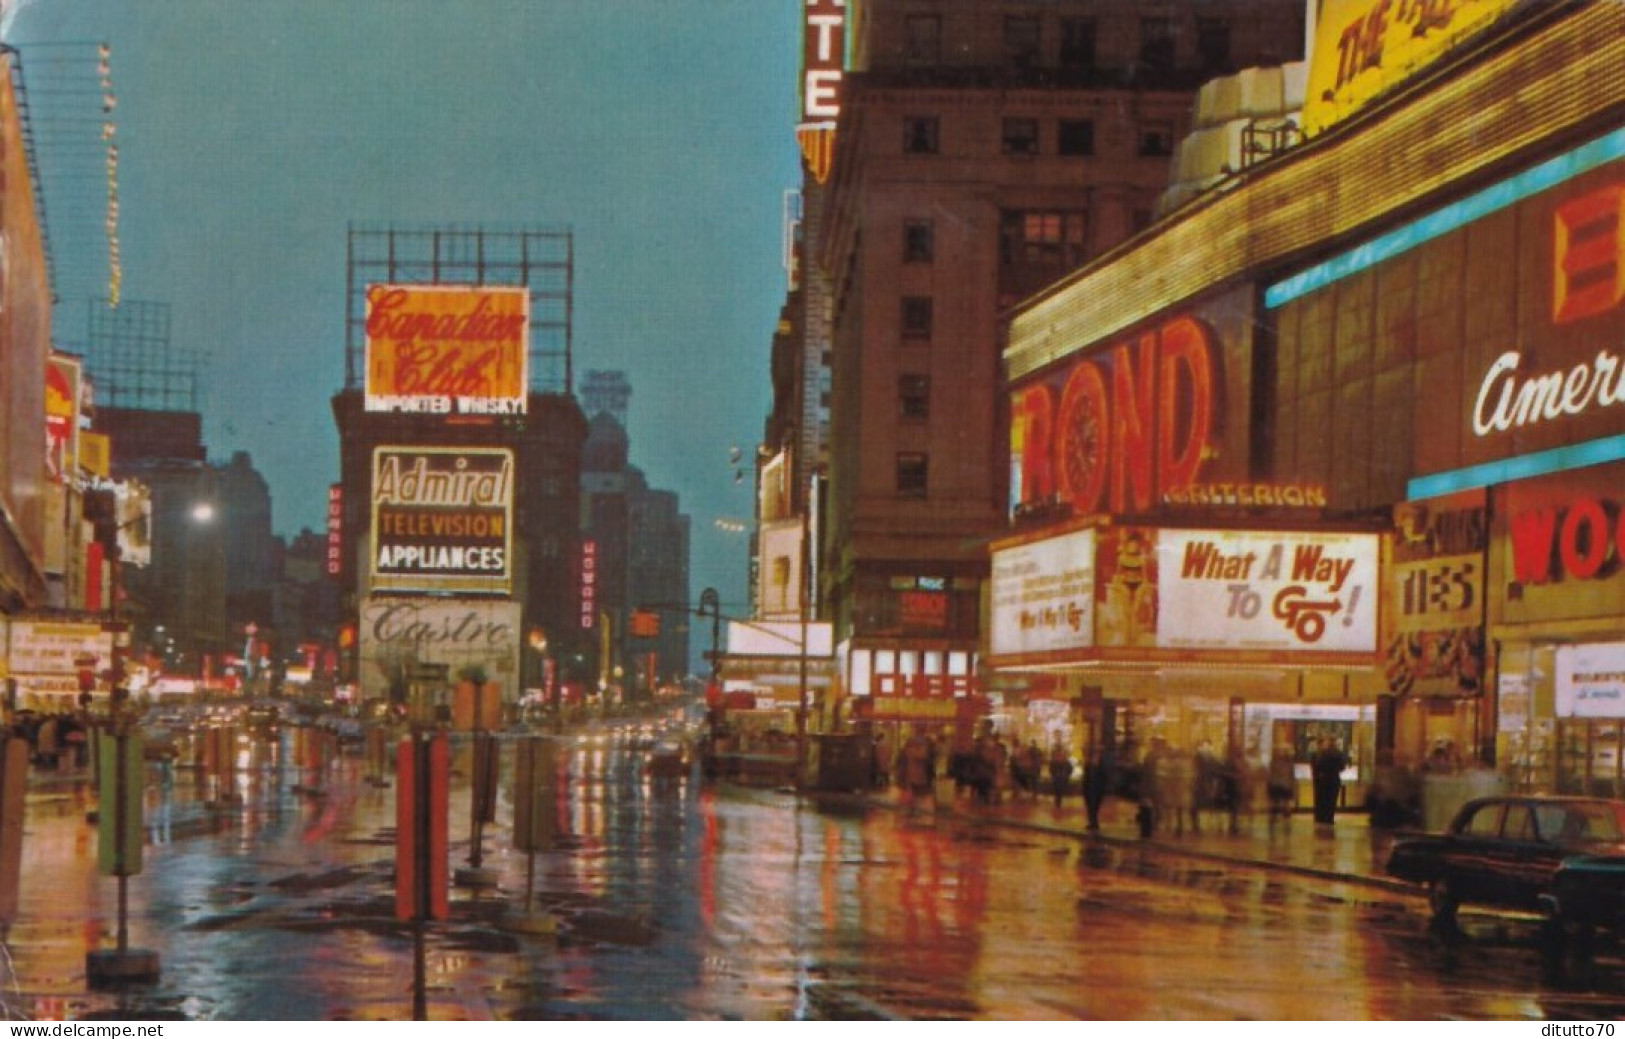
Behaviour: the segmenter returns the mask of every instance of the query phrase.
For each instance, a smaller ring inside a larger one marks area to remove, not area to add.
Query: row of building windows
[[[1039,155],[1044,153],[1041,137],[1041,120],[1035,117],[1005,117],[1001,123],[1000,151],[1006,155]],[[1053,154],[1062,157],[1089,157],[1095,155],[1095,136],[1093,120],[1064,118],[1056,121]],[[940,155],[941,117],[916,115],[903,117],[903,153],[910,155]],[[1139,127],[1135,145],[1136,154],[1142,157],[1167,157],[1173,154],[1176,127],[1168,121],[1148,121]]]
[[[1078,265],[1087,257],[1087,214],[1081,210],[1020,210],[1000,211],[1000,258],[1002,263]],[[929,220],[907,219],[903,223],[902,259],[906,263],[931,263],[934,259],[934,225]],[[902,300],[902,325],[904,338],[929,338],[932,331],[933,308],[930,297],[906,296]]]
[[[1043,19],[1035,15],[1008,15],[1003,22],[1003,60],[1010,68],[1023,69],[1050,66],[1064,71],[1093,72],[1098,66],[1096,21],[1088,18],[1061,18],[1050,31],[1054,57],[1048,57]],[[1150,71],[1168,71],[1176,65],[1178,26],[1172,17],[1152,16],[1139,19],[1138,62]],[[943,52],[942,18],[938,15],[918,14],[905,18],[904,59],[911,66],[926,67],[941,64]],[[1230,60],[1231,27],[1224,18],[1197,18],[1195,25],[1195,54],[1198,65],[1205,70],[1220,69]]]

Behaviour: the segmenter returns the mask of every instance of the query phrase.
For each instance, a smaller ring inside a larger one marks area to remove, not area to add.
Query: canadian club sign
[[[511,450],[483,448],[380,447],[375,450],[372,477],[372,587],[381,591],[458,591],[506,594],[511,589],[511,532],[514,458]]]
[[[521,287],[430,285],[371,285],[367,292],[365,406],[367,410],[431,414],[523,414],[526,409],[529,315],[529,291]]]

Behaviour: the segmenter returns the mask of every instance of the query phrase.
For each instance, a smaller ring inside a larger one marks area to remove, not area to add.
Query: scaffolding
[[[198,411],[198,356],[196,351],[173,347],[170,341],[170,306],[166,303],[125,299],[115,307],[105,298],[89,305],[86,341],[80,349],[96,390],[97,402],[112,407],[151,411]]]
[[[68,327],[62,306],[104,293],[117,304],[121,279],[118,230],[118,146],[110,47],[99,41],[32,42],[20,48],[0,44],[0,52],[8,57],[8,73],[17,99],[19,124],[31,178],[56,326]]]
[[[367,289],[372,284],[511,286],[528,287],[530,298],[529,350],[530,392],[568,394],[572,392],[571,346],[573,315],[573,235],[568,229],[529,227],[351,225],[348,232],[347,259],[345,388],[352,390],[363,388],[365,369]]]

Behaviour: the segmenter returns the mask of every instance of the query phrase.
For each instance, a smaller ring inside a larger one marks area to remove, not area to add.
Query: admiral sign
[[[509,449],[469,448],[380,447],[374,450],[372,489],[372,585],[374,589],[402,591],[458,591],[506,594],[511,586],[511,533],[514,457]]]
[[[530,291],[523,287],[374,284],[368,287],[365,326],[366,351],[365,410],[440,415],[465,414],[524,414],[526,407]]]

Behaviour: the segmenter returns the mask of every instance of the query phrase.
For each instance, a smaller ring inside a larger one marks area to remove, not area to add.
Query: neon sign
[[[1104,511],[1121,514],[1147,511],[1195,480],[1208,453],[1216,410],[1215,341],[1207,326],[1191,317],[1179,317],[1071,366],[1057,394],[1053,382],[1029,385],[1014,395],[1012,422],[1013,495],[1018,505],[1054,499],[1069,505],[1077,515]]]

